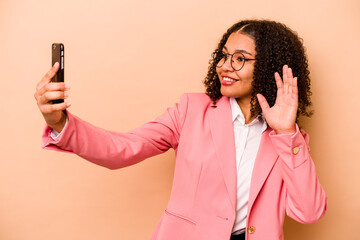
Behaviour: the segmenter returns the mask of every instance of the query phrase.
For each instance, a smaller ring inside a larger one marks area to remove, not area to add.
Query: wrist
[[[65,113],[62,113],[62,115],[60,121],[55,124],[51,125],[48,126],[57,132],[60,133],[63,129],[66,123],[66,121],[67,117]]]
[[[286,129],[279,129],[281,130],[274,129],[276,133],[276,134],[280,135],[278,134],[292,134],[296,133],[297,129],[296,131],[296,126],[292,127],[294,128]]]

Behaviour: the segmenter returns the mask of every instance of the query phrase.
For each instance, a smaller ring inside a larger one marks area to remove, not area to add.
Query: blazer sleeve
[[[283,178],[286,189],[286,212],[288,216],[299,222],[306,224],[310,224],[315,222],[321,218],[325,214],[327,207],[327,196],[318,179],[315,169],[314,163],[309,152],[310,149],[308,145],[310,136],[297,126],[297,132],[294,134],[276,135],[275,131],[270,132],[270,137],[281,160],[282,166]]]
[[[188,98],[185,93],[181,98],[179,103],[173,107],[166,110],[164,114],[160,116],[153,121],[149,122],[138,128],[125,133],[110,131],[95,126],[67,112],[68,118],[68,123],[59,136],[55,140],[50,136],[52,129],[48,126],[45,127],[42,137],[42,144],[43,148],[53,150],[74,153],[85,159],[96,164],[112,169],[116,169],[135,164],[147,158],[164,152],[171,148],[176,149],[184,120],[185,120],[188,103]]]

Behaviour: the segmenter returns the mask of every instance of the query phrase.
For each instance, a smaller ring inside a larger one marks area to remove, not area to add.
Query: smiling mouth
[[[228,85],[228,86],[233,84],[237,82],[238,80],[233,79],[229,77],[223,77],[221,81],[221,84],[224,85]]]
[[[228,82],[234,82],[238,81],[238,80],[230,78],[231,77],[223,77],[222,80]]]

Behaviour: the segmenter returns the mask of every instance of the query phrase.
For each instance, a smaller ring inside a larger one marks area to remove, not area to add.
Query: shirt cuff
[[[66,121],[63,129],[60,133],[53,129],[52,130],[50,134],[50,135],[53,140],[57,140],[58,139],[65,128],[68,122],[68,118],[66,115]]]

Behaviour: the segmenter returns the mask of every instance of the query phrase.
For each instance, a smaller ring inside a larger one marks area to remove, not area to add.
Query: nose
[[[229,56],[224,63],[221,68],[224,70],[228,71],[232,71],[233,69],[231,65],[232,58],[233,57]]]

